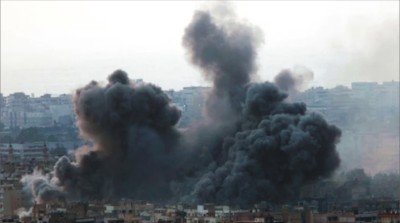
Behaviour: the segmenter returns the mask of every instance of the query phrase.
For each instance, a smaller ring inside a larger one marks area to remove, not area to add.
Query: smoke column
[[[74,162],[65,156],[59,159],[49,176],[35,175],[24,176],[23,184],[37,202],[56,201],[60,196],[70,200],[117,199],[124,197],[157,201],[177,201],[185,203],[210,202],[226,204],[250,205],[259,201],[282,201],[296,197],[301,186],[305,183],[329,176],[341,162],[335,148],[341,133],[339,129],[327,123],[320,115],[308,113],[304,104],[286,102],[287,94],[271,83],[250,83],[256,71],[257,48],[262,42],[262,35],[258,29],[236,19],[231,11],[227,10],[217,18],[208,11],[197,11],[184,33],[183,44],[188,53],[190,61],[202,71],[206,79],[212,82],[212,88],[206,101],[205,120],[182,131],[175,128],[181,114],[160,88],[151,84],[137,84],[131,81],[124,71],[118,70],[110,75],[106,87],[94,81],[76,91],[74,101],[77,123],[82,137],[91,143],[76,150]]]
[[[207,11],[200,11],[196,12],[184,35],[183,42],[192,63],[200,68],[207,80],[211,80],[213,85],[208,101],[210,103],[206,111],[207,118],[212,119],[214,124],[203,127],[208,131],[202,131],[204,140],[212,138],[203,132],[215,135],[222,136],[218,143],[202,143],[202,149],[196,151],[199,157],[208,157],[208,162],[201,162],[206,167],[199,171],[195,177],[193,190],[183,199],[188,202],[211,202],[229,204],[249,205],[259,201],[266,200],[279,202],[296,197],[301,186],[305,183],[329,176],[340,163],[335,147],[341,134],[340,130],[336,127],[328,124],[319,114],[306,113],[306,105],[299,103],[290,104],[283,101],[289,96],[272,83],[250,83],[251,77],[255,71],[256,49],[262,41],[260,34],[256,29],[237,20],[233,14],[227,10],[225,16],[221,19],[214,17]],[[299,82],[292,73],[285,71],[277,77],[276,81],[282,90],[289,91],[296,88]],[[229,128],[218,128],[221,122],[231,123]],[[215,127],[220,131],[215,134]]]
[[[240,113],[241,107],[240,102],[243,101],[243,95],[245,87],[249,82],[253,73],[256,69],[255,59],[257,54],[256,49],[260,44],[262,39],[260,30],[240,23],[234,22],[234,15],[227,8],[223,16],[226,24],[219,25],[215,23],[214,19],[209,12],[201,11],[195,12],[192,23],[186,28],[183,40],[183,45],[187,48],[191,62],[202,70],[206,79],[213,82],[213,88],[207,102],[206,114],[214,121],[219,120],[234,121]]]
[[[189,128],[185,133],[185,147],[189,147],[188,155],[184,156],[184,160],[181,169],[185,171],[184,177],[205,174],[209,171],[208,167],[216,162],[222,161],[222,145],[225,138],[232,135],[237,131],[240,124],[242,109],[242,104],[244,100],[246,89],[257,69],[255,61],[257,54],[257,47],[261,44],[263,40],[261,31],[255,27],[250,26],[244,23],[237,22],[236,18],[229,5],[223,4],[218,9],[214,8],[214,15],[218,15],[219,20],[214,18],[209,11],[196,11],[191,22],[185,30],[185,34],[182,42],[187,51],[188,58],[191,63],[200,68],[205,79],[213,83],[212,87],[205,102],[204,119],[201,123],[196,123]],[[176,188],[173,190],[179,190],[182,196],[190,191],[183,192]],[[191,186],[184,187],[191,190]],[[190,182],[198,180],[193,178]]]

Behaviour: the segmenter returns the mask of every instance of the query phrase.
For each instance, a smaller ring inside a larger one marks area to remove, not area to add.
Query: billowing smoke
[[[206,108],[207,118],[211,119],[213,124],[201,127],[207,130],[201,131],[202,139],[215,139],[216,135],[222,137],[215,142],[206,141],[200,142],[201,149],[197,150],[197,162],[207,167],[197,171],[191,182],[195,182],[189,194],[184,196],[184,200],[190,202],[204,202],[229,203],[247,205],[262,200],[282,201],[286,199],[295,198],[303,184],[320,178],[329,176],[338,166],[340,161],[335,148],[341,133],[339,129],[329,124],[319,115],[306,113],[306,108],[304,104],[296,103],[291,104],[284,101],[288,96],[272,83],[250,83],[251,77],[255,71],[256,50],[262,39],[259,32],[251,26],[237,21],[234,15],[228,14],[219,21],[207,11],[197,11],[194,16],[184,35],[184,45],[188,51],[191,61],[202,70],[207,79],[213,81],[212,91],[208,102],[214,102]],[[302,76],[289,74],[295,80],[285,90],[298,89],[299,82]],[[220,122],[229,123],[227,128],[219,128]],[[278,77],[279,84],[286,84],[286,80],[281,81]],[[312,72],[308,72],[307,77],[312,76]]]
[[[108,77],[109,83],[106,87],[99,86],[95,81],[82,88],[77,90],[74,101],[77,115],[77,123],[83,137],[91,142],[93,146],[81,148],[76,163],[72,163],[66,158],[59,160],[55,167],[55,175],[59,180],[59,185],[69,191],[73,191],[78,197],[99,198],[115,198],[129,196],[151,199],[161,198],[169,193],[164,192],[163,188],[168,188],[168,181],[170,174],[174,151],[179,139],[179,135],[174,126],[179,120],[180,112],[170,101],[166,94],[159,87],[149,84],[138,85],[130,82],[126,73],[118,69]]]
[[[201,68],[206,79],[213,82],[213,87],[206,105],[206,115],[214,121],[219,121],[232,122],[240,116],[241,110],[241,105],[245,92],[246,86],[249,82],[256,69],[255,61],[257,54],[256,50],[262,41],[261,31],[256,28],[236,21],[235,17],[231,11],[227,8],[221,18],[225,22],[219,25],[208,11],[199,11],[195,12],[192,23],[186,28],[183,40],[183,44],[188,51],[191,62]]]
[[[65,200],[65,194],[58,189],[51,181],[51,175],[45,175],[38,170],[35,170],[33,174],[29,175],[24,175],[21,181],[24,186],[23,191],[27,194],[31,194],[34,200],[29,202],[42,203],[47,201],[58,200]]]
[[[46,190],[55,187],[68,194],[68,199],[117,199],[123,197],[130,197],[152,199],[158,199],[168,196],[168,180],[172,171],[170,163],[173,163],[173,154],[180,135],[173,126],[179,121],[180,111],[170,103],[170,99],[160,88],[150,84],[137,85],[129,80],[127,74],[120,69],[109,76],[109,84],[103,87],[94,81],[76,91],[74,101],[78,127],[82,136],[92,144],[81,148],[76,151],[76,162],[72,162],[66,157],[61,157],[55,165],[51,181],[40,181],[44,186],[39,185],[41,189]],[[27,184],[35,185],[40,178],[34,176],[26,179]],[[42,197],[41,193],[33,193],[34,197],[39,197],[42,202],[47,200],[48,196]],[[53,185],[48,189],[46,185]]]
[[[296,66],[292,69],[285,69],[283,70],[275,77],[274,82],[280,89],[288,94],[289,99],[294,97],[307,87],[308,83],[313,80],[313,72],[307,68],[303,66]]]
[[[70,200],[131,198],[162,201],[171,200],[190,203],[201,202],[248,205],[263,200],[281,201],[296,197],[301,186],[305,183],[329,176],[341,162],[335,148],[341,133],[339,129],[327,123],[320,115],[307,113],[305,104],[286,102],[287,94],[271,83],[251,83],[256,67],[257,48],[262,41],[262,35],[257,29],[237,20],[230,10],[225,10],[226,16],[216,18],[208,11],[197,11],[190,25],[186,28],[183,43],[188,53],[190,61],[201,69],[207,80],[212,81],[212,89],[208,96],[204,122],[193,125],[184,131],[174,128],[181,114],[160,88],[150,84],[137,84],[131,81],[124,71],[118,70],[109,76],[107,86],[102,86],[94,81],[76,91],[74,101],[80,135],[91,143],[77,150],[74,162],[64,156],[58,160],[50,177],[45,179],[41,188],[58,191]],[[41,197],[40,193],[33,192],[33,196],[42,201],[51,200],[51,196]],[[32,185],[37,176],[24,181],[27,186]]]

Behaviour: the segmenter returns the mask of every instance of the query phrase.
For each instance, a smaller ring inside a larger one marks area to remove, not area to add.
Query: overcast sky
[[[33,93],[37,96],[47,92],[52,94],[71,93],[78,87],[83,86],[91,80],[104,81],[109,74],[116,69],[125,69],[133,79],[140,78],[158,85],[165,89],[180,89],[185,86],[200,85],[208,85],[201,77],[200,71],[189,63],[182,45],[182,38],[185,27],[189,24],[194,11],[201,8],[208,7],[209,3],[195,1],[183,2],[97,1],[1,1],[1,92],[5,95],[18,91]],[[324,1],[292,2],[265,1],[247,2],[233,2],[237,16],[260,28],[264,34],[264,43],[259,50],[258,64],[259,68],[257,73],[261,80],[271,80],[282,69],[300,65],[308,67],[314,72],[314,79],[309,85],[314,86],[334,87],[339,84],[348,85],[354,81],[384,81],[399,80],[399,1]]]

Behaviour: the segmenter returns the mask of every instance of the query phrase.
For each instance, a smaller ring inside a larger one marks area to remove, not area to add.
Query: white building
[[[48,150],[47,146],[43,143],[39,142],[40,143],[24,143],[20,144],[16,143],[8,144],[0,144],[0,157],[8,159],[11,155],[13,160],[15,161],[31,160],[33,159],[37,161],[45,161],[49,158],[48,155]]]

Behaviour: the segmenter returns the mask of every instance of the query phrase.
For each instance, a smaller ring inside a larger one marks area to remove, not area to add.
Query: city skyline
[[[362,167],[369,173],[392,171],[398,171],[398,125],[398,115],[399,104],[392,103],[399,100],[399,82],[388,82],[380,84],[376,83],[354,82],[350,88],[339,87],[328,89],[320,87],[307,89],[303,92],[291,92],[289,100],[295,102],[302,102],[306,104],[309,112],[317,112],[323,115],[331,123],[339,126],[344,131],[338,150],[342,158],[341,168],[348,169]],[[72,99],[72,95],[65,95],[57,97],[44,96],[34,97],[19,93],[3,97],[3,107],[0,111],[0,121],[6,129],[18,127],[24,129],[35,127],[70,127],[75,125],[74,105]],[[204,119],[204,107],[207,91],[212,90],[199,87],[187,87],[182,90],[166,92],[171,101],[181,112],[181,117],[176,126],[181,129],[186,128],[199,121]],[[367,136],[371,134],[375,136],[371,142]],[[0,96],[0,106],[2,101]]]
[[[77,2],[1,1],[1,15],[0,164],[0,219],[10,222],[32,222],[227,223],[336,223],[399,222],[399,104],[399,20],[399,2],[269,2],[177,2],[93,1]]]
[[[201,78],[201,72],[189,63],[182,47],[182,35],[195,9],[209,6],[202,2],[117,2],[18,2],[2,1],[1,14],[1,93],[5,95],[15,92],[24,92],[37,95],[70,93],[92,80],[102,80],[115,70],[120,68],[130,73],[132,78],[144,80],[158,85],[167,90],[171,89],[178,90],[186,86],[206,86],[210,84]],[[304,66],[313,71],[314,78],[310,85],[331,88],[339,84],[347,86],[354,81],[369,82],[398,81],[399,65],[398,1],[388,2],[235,2],[231,5],[237,12],[238,17],[258,27],[263,34],[264,42],[258,49],[258,79],[271,81],[281,69]]]
[[[300,93],[305,92],[305,91],[317,88],[322,88],[327,90],[331,90],[339,87],[345,87],[349,89],[352,89],[352,85],[355,83],[367,83],[381,85],[383,84],[398,83],[400,84],[400,81],[396,80],[392,80],[388,81],[384,81],[380,82],[374,81],[357,81],[349,83],[347,86],[339,84],[335,86],[327,87],[319,85],[309,86],[306,87],[301,90]],[[40,94],[36,94],[31,92],[18,91],[12,92],[5,94],[1,91],[0,93],[3,97],[7,97],[17,93],[22,93],[29,97],[35,98],[50,95],[51,97],[68,96],[73,96],[75,93],[76,88],[69,92],[52,93],[54,92],[44,92]],[[165,91],[179,92],[189,88],[207,88],[211,89],[211,87],[209,86],[198,85],[196,86],[191,85],[187,86],[182,86],[182,88],[178,89],[162,89]],[[143,79],[135,79],[138,80],[143,81]],[[100,82],[100,83],[105,84],[105,83]],[[155,83],[150,83],[153,84]]]

